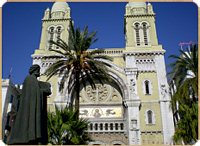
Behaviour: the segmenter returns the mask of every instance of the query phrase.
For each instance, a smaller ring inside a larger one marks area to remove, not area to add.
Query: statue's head
[[[36,64],[35,64],[31,66],[29,70],[29,74],[31,75],[35,75],[37,77],[41,76],[40,75],[40,66]]]

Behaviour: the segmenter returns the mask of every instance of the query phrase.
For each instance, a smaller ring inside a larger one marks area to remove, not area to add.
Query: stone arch
[[[89,145],[108,145],[104,142],[99,140],[95,141],[92,141],[87,144]]]
[[[116,86],[118,86],[121,93],[122,99],[122,100],[126,98],[128,98],[129,94],[128,91],[128,87],[127,87],[125,79],[123,79],[123,77],[118,73],[121,73],[125,75],[125,72],[123,68],[117,65],[110,61],[104,60],[103,59],[100,61],[103,61],[111,65],[112,67],[112,69],[109,69],[108,75],[109,74],[114,84],[115,82]],[[68,94],[68,97],[73,97],[74,89],[74,83],[72,83],[72,87],[71,85],[70,90]]]
[[[109,74],[112,80],[116,81],[115,82],[119,87],[122,93],[122,96],[124,100],[128,95],[128,90],[125,82],[123,78],[117,73],[111,70],[110,69]]]
[[[149,25],[150,27],[149,22],[145,21],[142,21],[141,24],[142,24],[146,23],[148,27]],[[142,27],[143,27],[143,26],[142,25]]]
[[[141,22],[137,21],[134,21],[132,24],[133,28],[135,25],[135,24],[139,24],[140,26]]]
[[[112,70],[109,70],[108,74],[109,74],[114,84],[116,84],[116,85],[119,89],[121,93],[122,99],[124,99],[128,97],[128,90],[124,79],[116,72]],[[73,97],[74,90],[74,86],[72,86],[71,91],[70,89],[69,97]],[[74,85],[74,83],[72,84]]]
[[[115,140],[111,142],[110,141],[109,145],[127,145],[123,142],[118,140]]]

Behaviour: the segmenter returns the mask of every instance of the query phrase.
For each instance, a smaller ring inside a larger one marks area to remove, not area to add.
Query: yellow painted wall
[[[47,103],[53,103],[54,100],[57,92],[57,85],[58,87],[57,80],[57,76],[53,76],[50,80],[47,81],[50,82],[53,84],[53,91],[51,91],[52,93],[47,99]],[[46,79],[46,76],[40,76],[40,81],[46,81],[47,77]]]
[[[160,108],[160,104],[158,103],[141,103],[141,110],[139,111],[140,115],[140,124],[141,130],[162,130],[161,115]],[[146,110],[147,110],[149,109],[153,110],[153,111],[155,115],[154,119],[155,118],[156,119],[155,124],[146,124],[145,118],[145,114]]]
[[[164,144],[163,139],[163,134],[161,133],[156,133],[158,134],[154,133],[150,134],[152,133],[142,133],[141,136],[141,145],[163,145]]]
[[[147,73],[139,73],[137,82],[138,94],[142,102],[143,101],[148,101],[155,100],[159,100],[158,88],[157,77],[156,73],[152,72],[154,73],[149,73],[149,72]],[[150,80],[152,84],[151,83],[152,89],[152,93],[151,95],[147,95],[143,94],[143,81],[146,79]]]

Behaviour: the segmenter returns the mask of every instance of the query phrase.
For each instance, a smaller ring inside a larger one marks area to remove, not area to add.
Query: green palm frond
[[[180,117],[180,119],[176,124],[176,128],[175,133],[173,137],[174,141],[177,142],[183,141],[186,144],[197,141],[198,135],[198,108],[197,104],[198,100],[198,48],[195,44],[190,47],[190,49],[188,48],[184,51],[180,50],[181,55],[180,56],[172,55],[168,58],[172,58],[176,60],[175,61],[169,64],[167,68],[172,68],[172,71],[168,74],[175,81],[175,85],[177,89],[177,91],[173,94],[171,102],[172,103],[172,107]],[[178,102],[178,106],[177,108],[177,104]]]
[[[52,51],[56,53],[55,59],[59,54],[61,58],[56,62],[50,66],[48,68],[45,72],[46,76],[47,74],[47,79],[49,79],[54,76],[57,75],[62,76],[61,82],[59,84],[59,90],[61,91],[65,88],[65,84],[70,92],[74,86],[77,96],[76,94],[75,98],[75,106],[78,110],[79,108],[79,94],[77,94],[79,92],[80,88],[80,83],[82,83],[85,87],[86,85],[86,81],[88,81],[90,85],[94,88],[95,88],[95,80],[103,84],[103,80],[108,80],[109,78],[109,74],[108,76],[109,69],[111,66],[108,62],[114,60],[110,57],[105,55],[103,55],[104,50],[103,49],[88,50],[91,46],[91,45],[97,41],[96,37],[97,31],[92,31],[94,32],[89,33],[88,26],[85,26],[84,30],[82,32],[79,27],[76,30],[71,22],[69,29],[69,35],[68,42],[65,42],[61,39],[59,37],[57,42],[53,41],[50,41],[50,43],[55,45],[59,47],[59,49],[53,49],[49,50]]]
[[[76,110],[74,110],[72,106],[66,107],[59,110],[57,106],[55,104],[55,113],[52,113],[48,112],[48,117],[47,121],[48,125],[47,124],[48,130],[48,135],[49,143],[55,145],[76,145],[87,144],[85,143],[91,139],[87,136],[86,130],[87,132],[87,125],[89,124],[88,119],[85,119],[81,118],[77,120],[77,116],[79,116],[79,112]]]

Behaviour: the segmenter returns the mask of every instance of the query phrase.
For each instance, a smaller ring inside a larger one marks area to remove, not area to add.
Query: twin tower
[[[165,62],[164,58],[165,50],[162,49],[162,45],[158,45],[155,22],[155,14],[150,3],[146,4],[145,2],[128,2],[125,8],[124,23],[124,32],[126,45],[125,48],[119,48],[105,49],[104,54],[113,57],[113,62],[107,62],[112,65],[112,67],[109,72],[113,82],[104,81],[104,86],[96,82],[97,89],[93,90],[89,84],[85,88],[81,87],[80,96],[80,116],[89,119],[90,123],[88,126],[88,133],[92,140],[88,143],[91,145],[96,144],[107,145],[165,145],[173,144],[172,137],[174,133],[174,128],[172,112],[170,108],[170,99],[166,75]],[[68,31],[70,22],[74,23],[70,15],[72,11],[66,2],[55,2],[51,9],[47,8],[42,21],[42,28],[41,39],[39,49],[36,49],[34,54],[31,56],[33,60],[33,64],[39,64],[41,68],[41,75],[40,80],[46,80],[46,76],[43,75],[47,67],[56,61],[56,59],[48,56],[56,55],[49,51],[50,48],[59,49],[57,46],[51,45],[47,42],[50,40],[56,41],[58,37],[67,42],[68,40]],[[52,94],[48,100],[48,109],[54,112],[54,106],[55,104],[60,107],[64,107],[70,103],[70,97],[74,96],[74,91],[67,91],[59,92],[58,87],[61,77],[59,76],[53,76],[49,82],[50,82],[52,89]]]

